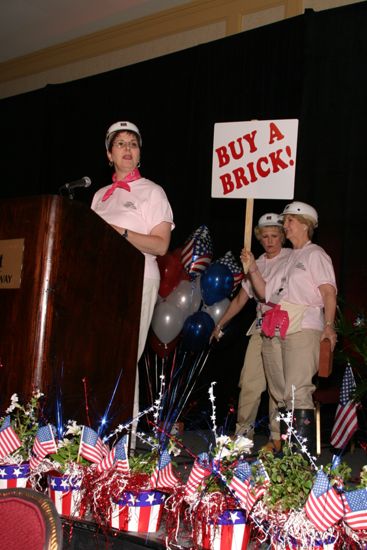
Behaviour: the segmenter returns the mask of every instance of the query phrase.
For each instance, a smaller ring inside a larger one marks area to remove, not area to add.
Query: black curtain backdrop
[[[60,185],[88,174],[94,183],[90,189],[77,190],[76,199],[89,204],[93,194],[98,188],[109,183],[111,176],[104,149],[104,138],[107,127],[117,120],[131,119],[141,128],[143,140],[141,173],[164,187],[173,208],[176,225],[170,248],[182,245],[187,236],[201,224],[206,224],[211,231],[216,259],[229,250],[239,254],[243,241],[245,201],[232,199],[214,199],[210,198],[213,129],[215,122],[267,119],[298,118],[299,122],[295,199],[311,203],[319,211],[320,225],[314,240],[326,249],[333,259],[340,293],[348,303],[360,309],[366,306],[366,261],[364,251],[366,236],[366,195],[367,57],[367,2],[316,13],[308,9],[304,15],[162,57],[73,82],[57,85],[0,101],[2,168],[1,198],[57,193]],[[228,402],[235,391],[245,346],[243,319],[239,337],[213,355],[211,368],[223,381],[222,389]],[[287,201],[255,200],[254,222],[266,211],[281,211]],[[221,372],[222,363],[233,365],[233,377]],[[262,252],[255,241],[254,254]],[[209,381],[217,376],[206,375]]]

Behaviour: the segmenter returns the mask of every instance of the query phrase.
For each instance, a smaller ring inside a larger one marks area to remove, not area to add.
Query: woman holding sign
[[[262,393],[267,390],[267,386],[262,357],[262,343],[261,332],[262,316],[269,307],[257,299],[250,282],[246,280],[241,283],[242,287],[218,323],[212,335],[215,339],[220,340],[223,326],[229,322],[245,305],[250,298],[254,298],[257,302],[257,315],[247,334],[250,338],[247,348],[244,362],[239,381],[240,392],[237,411],[236,435],[245,435],[249,438],[253,437],[254,427]],[[265,252],[256,261],[256,267],[260,272],[265,281],[272,276],[272,272],[280,265],[285,263],[292,252],[290,248],[283,248],[285,237],[280,216],[274,213],[268,213],[261,216],[254,230],[255,235],[261,244]],[[269,419],[270,439],[265,449],[277,451],[281,451],[281,444],[279,428],[279,423],[276,419],[278,412],[278,404],[269,396]]]
[[[312,453],[314,445],[314,406],[312,397],[315,387],[312,382],[313,376],[317,373],[319,361],[320,341],[326,338],[330,340],[332,351],[336,343],[336,334],[334,328],[334,320],[336,309],[336,287],[334,269],[330,258],[321,247],[311,242],[314,230],[318,224],[318,215],[315,209],[306,203],[295,201],[286,206],[282,214],[286,238],[290,240],[293,246],[293,251],[287,262],[278,268],[266,282],[262,278],[251,253],[245,252],[242,258],[250,263],[249,271],[252,283],[257,292],[272,308],[265,314],[262,327],[263,346],[262,350],[269,391],[279,407],[291,410],[294,406],[294,415],[295,427],[299,435],[308,439],[307,447]]]

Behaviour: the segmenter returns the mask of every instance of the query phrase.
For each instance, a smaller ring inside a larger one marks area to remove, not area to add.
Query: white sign
[[[298,123],[298,119],[255,121],[216,123],[214,127],[213,159],[212,174],[212,198],[250,198],[273,199],[292,199],[294,195],[294,186]]]

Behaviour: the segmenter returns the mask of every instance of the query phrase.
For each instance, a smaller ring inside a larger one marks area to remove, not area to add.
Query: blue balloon
[[[220,263],[212,263],[201,276],[201,289],[203,300],[206,305],[210,306],[222,300],[230,295],[233,289],[234,283],[234,278],[232,273],[228,267]]]
[[[184,350],[196,352],[202,350],[208,343],[215,325],[214,321],[208,313],[202,311],[198,311],[188,317],[185,321],[182,331],[182,347]]]

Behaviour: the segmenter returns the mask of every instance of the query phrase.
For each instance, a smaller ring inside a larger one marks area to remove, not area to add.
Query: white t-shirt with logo
[[[172,210],[164,190],[160,186],[145,178],[141,178],[130,183],[131,192],[121,188],[116,188],[111,196],[102,203],[102,198],[107,190],[111,186],[106,186],[98,190],[93,197],[91,208],[108,223],[114,225],[125,228],[129,230],[148,235],[154,227],[158,225],[162,222],[169,222],[172,230],[174,227]],[[145,253],[145,264],[144,279],[160,279],[159,269],[156,260],[156,256]]]
[[[285,264],[279,265],[277,269],[272,272],[272,276],[266,281],[266,293],[265,297],[266,301],[271,301],[272,297],[281,290],[281,299],[294,304],[299,304],[308,306],[305,311],[302,322],[302,328],[306,328],[319,330],[323,330],[324,324],[324,316],[323,312],[324,304],[319,288],[322,284],[329,284],[336,288],[335,275],[331,259],[321,247],[308,241],[301,249],[293,249],[291,254]]]

